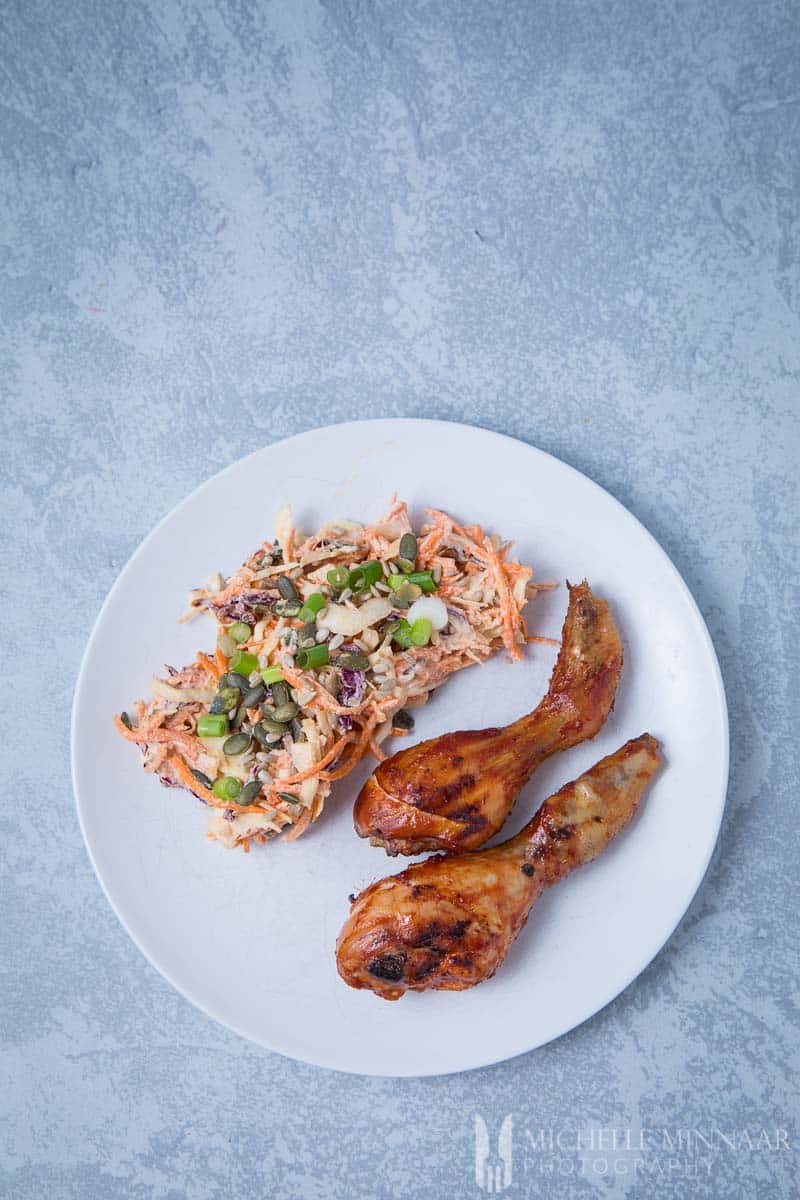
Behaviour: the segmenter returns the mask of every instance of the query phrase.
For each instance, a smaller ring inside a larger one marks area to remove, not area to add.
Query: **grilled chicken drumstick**
[[[657,741],[644,733],[552,795],[519,834],[495,848],[456,855],[437,855],[369,886],[355,901],[337,942],[337,965],[344,982],[355,988],[368,988],[386,1000],[398,999],[406,990],[464,990],[494,975],[541,892],[574,869],[597,856],[632,817],[646,784],[661,762]]]
[[[606,602],[593,594],[586,582],[569,586],[569,602],[559,653],[545,697],[533,712],[506,727],[449,733],[401,751],[380,764],[360,792],[353,811],[356,832],[393,855],[400,853],[409,855],[432,849],[455,851],[475,849],[490,839],[503,826],[517,795],[536,767],[549,755],[592,738],[599,731],[613,705],[622,665],[622,645]]]

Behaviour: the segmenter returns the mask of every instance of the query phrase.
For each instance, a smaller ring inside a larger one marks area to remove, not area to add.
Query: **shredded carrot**
[[[343,746],[352,740],[349,733],[338,740],[326,753],[321,759],[302,771],[291,776],[280,779],[273,790],[282,790],[285,785],[299,783],[319,773],[326,766],[335,759]]]
[[[294,824],[290,826],[286,831],[282,833],[282,840],[288,842],[296,840],[305,830],[311,822],[311,813],[309,809],[305,809],[303,813]]]
[[[371,736],[369,740],[369,744],[371,752],[376,759],[380,762],[385,761],[389,756],[380,746],[375,740],[374,736]]]
[[[525,639],[528,644],[540,644],[549,645],[557,648],[561,645],[557,639],[541,636],[527,635]]]
[[[119,733],[127,740],[141,744],[170,743],[184,746],[189,757],[198,757],[202,750],[202,746],[194,736],[181,731],[156,727],[148,728],[137,727],[129,730],[119,715],[114,715],[114,723]]]
[[[146,769],[177,781],[217,809],[263,814],[275,829],[245,831],[236,840],[247,851],[253,837],[260,845],[278,832],[291,841],[320,816],[331,783],[348,775],[369,751],[381,762],[389,756],[375,733],[405,703],[421,703],[453,671],[485,660],[502,644],[512,658],[520,658],[525,642],[558,646],[552,639],[528,635],[521,611],[523,600],[546,586],[532,583],[532,570],[509,558],[513,543],[485,533],[481,524],[461,525],[445,512],[428,508],[426,523],[418,534],[417,563],[434,572],[439,597],[460,612],[462,621],[454,617],[449,631],[426,646],[394,650],[395,686],[387,695],[375,676],[360,705],[342,705],[327,675],[280,665],[282,677],[303,699],[301,714],[318,725],[320,758],[306,768],[278,779],[279,772],[295,769],[288,752],[270,742],[264,760],[272,778],[253,805],[222,801],[196,779],[191,768],[204,766],[210,753],[197,737],[195,713],[203,706],[180,708],[185,719],[174,716],[172,701],[137,702],[134,728],[129,730],[119,716],[114,719],[118,730],[126,740],[141,744]],[[223,627],[229,623],[224,605],[253,587],[274,586],[261,580],[282,572],[296,579],[302,596],[309,586],[325,591],[325,562],[378,559],[388,571],[403,532],[413,532],[405,503],[393,496],[388,513],[373,525],[349,528],[333,522],[310,537],[294,527],[288,514],[281,520],[278,539],[283,555],[281,563],[265,567],[264,551],[274,544],[266,541],[216,592],[199,588],[194,594],[193,609],[213,614]],[[281,633],[298,627],[301,622],[288,616],[261,622],[256,636],[246,646],[266,664],[287,657],[281,646]],[[175,685],[194,688],[201,673],[206,686],[217,685],[230,666],[227,656],[217,647],[213,654],[199,651],[195,663]],[[310,780],[318,782],[310,804],[281,807],[275,793]],[[259,705],[246,710],[247,727],[260,721]],[[335,716],[349,717],[350,732],[342,734]],[[405,729],[389,729],[389,737],[404,737]],[[309,553],[313,562],[293,561]]]
[[[264,814],[264,809],[255,805],[239,805],[234,802],[220,799],[209,789],[204,786],[193,774],[188,766],[179,755],[171,755],[169,761],[176,773],[183,783],[193,792],[217,808],[228,809],[241,813],[252,812]]]
[[[208,672],[217,682],[226,668],[220,668],[218,662],[200,650],[197,656],[197,664]]]

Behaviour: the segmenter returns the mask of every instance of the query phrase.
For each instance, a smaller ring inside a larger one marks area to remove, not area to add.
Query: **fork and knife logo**
[[[513,1114],[506,1115],[501,1124],[497,1139],[496,1152],[492,1153],[489,1131],[483,1117],[476,1113],[475,1118],[475,1176],[477,1187],[489,1194],[497,1194],[507,1189],[512,1184],[512,1170]]]

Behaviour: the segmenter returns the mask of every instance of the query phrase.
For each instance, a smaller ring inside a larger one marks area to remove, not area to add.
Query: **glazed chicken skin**
[[[560,650],[545,697],[533,712],[506,727],[449,733],[401,751],[381,763],[359,793],[354,809],[355,831],[391,854],[413,855],[428,850],[460,851],[478,848],[498,832],[512,808],[517,795],[534,770],[549,755],[594,737],[612,709],[623,662],[622,643],[605,601],[592,593],[587,582],[569,586],[569,601]]]
[[[497,847],[456,855],[437,855],[369,886],[355,901],[337,942],[337,967],[342,978],[350,987],[369,989],[386,1000],[398,1000],[407,990],[465,990],[491,977],[502,962],[540,893],[576,868],[596,857],[633,816],[645,787],[661,762],[657,741],[645,733],[599,763],[549,798],[519,834]]]

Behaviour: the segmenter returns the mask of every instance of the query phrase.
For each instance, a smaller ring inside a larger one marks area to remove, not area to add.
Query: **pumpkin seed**
[[[297,616],[302,606],[300,600],[292,600],[284,599],[275,603],[274,610],[277,615],[292,618]]]
[[[274,708],[270,715],[271,720],[276,723],[284,724],[289,722],[296,716],[299,711],[299,706],[295,703],[290,701]]]
[[[298,742],[308,740],[299,720],[293,719],[291,723],[291,729],[293,740]]]
[[[127,712],[123,711],[121,714],[120,718],[125,726],[128,730],[132,730],[133,726],[130,718]]]
[[[278,576],[277,585],[280,594],[283,599],[290,601],[299,600],[299,595],[297,589],[293,581],[286,575]]]
[[[234,731],[240,729],[246,715],[246,709],[243,703],[238,706],[238,707],[231,719],[231,727]]]
[[[366,655],[348,651],[338,654],[334,661],[334,665],[339,668],[363,671],[368,669],[370,665],[369,659]]]
[[[239,799],[240,804],[248,805],[253,803],[261,793],[262,787],[260,782],[256,780],[246,784],[241,793]]]
[[[416,561],[418,546],[416,536],[412,533],[405,533],[401,538],[399,543],[398,564],[405,573],[405,569],[400,560],[410,563],[412,571]]]
[[[413,716],[406,709],[400,709],[394,716],[392,720],[392,726],[399,729],[408,730],[413,729],[415,724]]]
[[[263,729],[266,735],[273,734],[282,735],[287,732],[287,724],[274,720],[272,716],[264,715],[260,723],[255,727]]]
[[[282,681],[278,681],[272,685],[271,690],[272,698],[275,706],[280,706],[288,703],[290,699],[290,695],[288,685]]]
[[[261,746],[265,747],[270,744],[268,740],[270,732],[266,727],[262,721],[254,726],[253,731],[253,735],[256,740]]]
[[[300,800],[299,797],[292,793],[281,791],[276,794],[281,799],[287,801],[293,804],[300,804]]]
[[[232,712],[238,704],[240,694],[237,688],[228,686],[220,688],[213,700],[209,710],[212,715],[216,715]]]
[[[226,672],[220,679],[219,684],[220,688],[227,687],[232,687],[243,693],[249,689],[249,680],[242,674],[235,672]]]
[[[212,782],[206,774],[197,769],[191,769],[192,774],[205,788],[212,789]]]
[[[408,581],[404,581],[394,593],[394,599],[397,607],[403,608],[407,607],[422,595],[422,590],[419,586]]]
[[[227,738],[222,747],[223,753],[227,756],[236,756],[242,754],[250,747],[252,739],[249,734],[243,733],[236,733]]]
[[[244,692],[242,703],[243,707],[247,709],[258,707],[266,697],[267,692],[264,684],[260,683]]]

